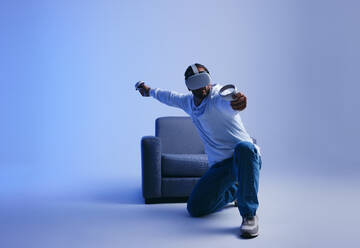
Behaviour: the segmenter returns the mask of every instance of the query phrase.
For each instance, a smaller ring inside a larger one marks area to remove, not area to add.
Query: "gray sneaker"
[[[258,216],[254,215],[256,216],[248,217],[244,217],[240,228],[241,234],[241,236],[245,238],[249,238],[256,237],[258,234],[258,228],[259,230],[258,223]]]

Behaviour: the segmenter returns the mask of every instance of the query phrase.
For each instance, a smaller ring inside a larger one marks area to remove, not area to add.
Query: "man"
[[[236,200],[239,211],[243,219],[240,229],[242,237],[254,237],[258,235],[258,219],[256,212],[258,205],[258,198],[259,172],[262,162],[259,147],[255,145],[243,125],[239,112],[245,109],[247,104],[247,97],[241,93],[236,93],[230,102],[225,100],[219,95],[220,85],[213,84],[208,69],[203,65],[197,63],[188,67],[185,73],[185,82],[190,94],[180,94],[176,92],[159,89],[153,89],[143,83],[139,89],[141,96],[151,96],[165,104],[183,109],[192,119],[204,144],[210,167],[195,186],[187,202],[187,210],[191,216],[198,217],[212,213],[220,209],[230,202]]]

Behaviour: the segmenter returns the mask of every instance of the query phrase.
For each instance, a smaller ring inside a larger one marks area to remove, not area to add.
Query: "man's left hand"
[[[247,104],[247,100],[246,96],[239,92],[232,96],[234,100],[233,100],[230,102],[231,106],[234,110],[241,111],[245,109]]]

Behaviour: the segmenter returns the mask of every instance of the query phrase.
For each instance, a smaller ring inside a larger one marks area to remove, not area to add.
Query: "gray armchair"
[[[146,203],[186,202],[193,188],[200,178],[209,169],[207,156],[204,152],[204,146],[190,117],[161,117],[156,119],[155,124],[155,136],[142,136],[141,145],[142,175],[142,192]]]

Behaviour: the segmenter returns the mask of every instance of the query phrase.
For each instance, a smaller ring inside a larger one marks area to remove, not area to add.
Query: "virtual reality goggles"
[[[211,83],[212,80],[210,76],[206,71],[202,72],[199,72],[196,65],[194,64],[191,65],[191,66],[194,73],[195,74],[189,77],[185,80],[186,85],[190,90],[194,90],[205,87],[206,86]]]

